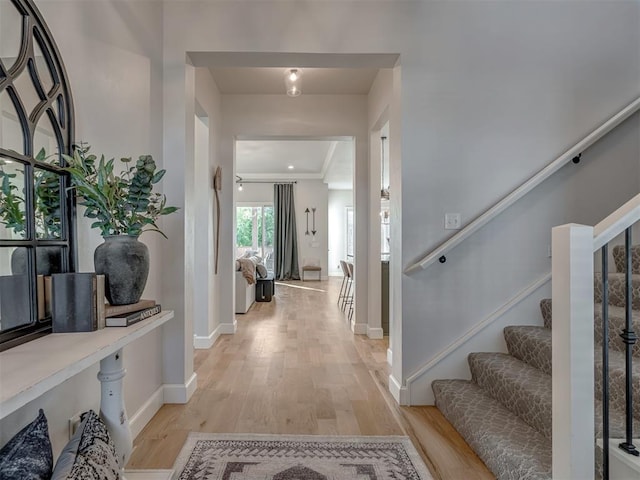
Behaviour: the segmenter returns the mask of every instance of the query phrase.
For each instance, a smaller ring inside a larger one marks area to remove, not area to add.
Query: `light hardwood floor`
[[[494,478],[435,407],[398,407],[387,391],[388,367],[386,363],[387,340],[372,340],[350,332],[345,316],[336,304],[341,279],[333,278],[327,281],[290,282],[276,285],[276,295],[271,303],[255,303],[246,315],[237,315],[238,333],[222,336],[210,350],[196,350],[195,364],[199,387],[187,405],[164,405],[137,438],[128,468],[171,468],[189,432],[349,435],[409,435],[436,479],[485,479]]]

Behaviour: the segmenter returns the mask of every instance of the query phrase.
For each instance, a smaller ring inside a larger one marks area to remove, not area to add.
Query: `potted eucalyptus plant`
[[[153,188],[163,177],[167,170],[157,168],[156,164],[151,155],[141,155],[136,162],[130,158],[122,158],[120,168],[116,169],[115,159],[105,160],[104,154],[99,157],[89,152],[90,147],[84,144],[75,147],[73,156],[64,156],[67,166],[63,169],[69,173],[79,204],[85,207],[84,216],[94,220],[90,227],[99,229],[105,241],[94,251],[94,264],[96,273],[105,275],[105,291],[107,299],[112,305],[130,304],[139,301],[145,286],[149,269],[149,255],[147,246],[137,239],[143,231],[155,231],[166,237],[156,224],[159,217],[175,212],[178,208],[166,205],[166,195],[153,192]]]
[[[34,173],[34,185],[35,229],[36,237],[42,239],[56,239],[61,237],[60,183],[58,174],[42,169],[37,169]],[[15,183],[18,175],[14,172],[4,168],[9,164],[4,160],[0,159],[0,223],[19,237],[24,238],[26,233],[25,201],[23,197],[24,191]],[[48,275],[61,272],[61,252],[60,247],[48,246],[41,246],[36,249],[36,269],[38,275]],[[27,266],[27,250],[23,248],[16,248],[13,252],[11,258],[12,274],[21,274],[26,272]],[[45,150],[41,149],[36,156],[37,160],[44,161],[47,156]]]

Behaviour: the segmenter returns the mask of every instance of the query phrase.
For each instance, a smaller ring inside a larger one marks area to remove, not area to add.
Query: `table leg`
[[[100,361],[100,370],[97,377],[101,383],[101,394],[100,415],[107,427],[114,443],[122,474],[133,449],[132,436],[125,408],[123,390],[123,381],[126,371],[123,366],[123,355],[121,349]]]

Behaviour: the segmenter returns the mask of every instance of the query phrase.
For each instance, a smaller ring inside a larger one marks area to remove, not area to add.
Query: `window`
[[[274,214],[272,205],[236,206],[236,257],[240,257],[248,253],[263,257],[266,268],[271,271],[273,267]]]
[[[46,293],[51,273],[73,271],[73,200],[65,195],[68,178],[61,168],[65,166],[61,153],[70,153],[73,140],[73,106],[64,68],[47,27],[31,0],[13,0],[0,3],[0,43],[3,47],[0,53],[0,351],[51,331],[49,297]]]

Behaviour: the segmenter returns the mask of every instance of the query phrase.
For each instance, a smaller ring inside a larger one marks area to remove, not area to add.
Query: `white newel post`
[[[116,352],[106,357],[100,361],[100,370],[97,376],[101,383],[101,394],[100,415],[107,427],[115,445],[122,473],[132,451],[133,445],[132,436],[125,408],[123,390],[123,379],[126,373],[123,364],[123,357],[122,348]]]
[[[595,439],[594,414],[594,344],[593,331],[594,327],[593,248],[593,227],[571,224],[552,228],[552,366],[553,434],[552,445],[553,479],[594,479],[594,443]]]

